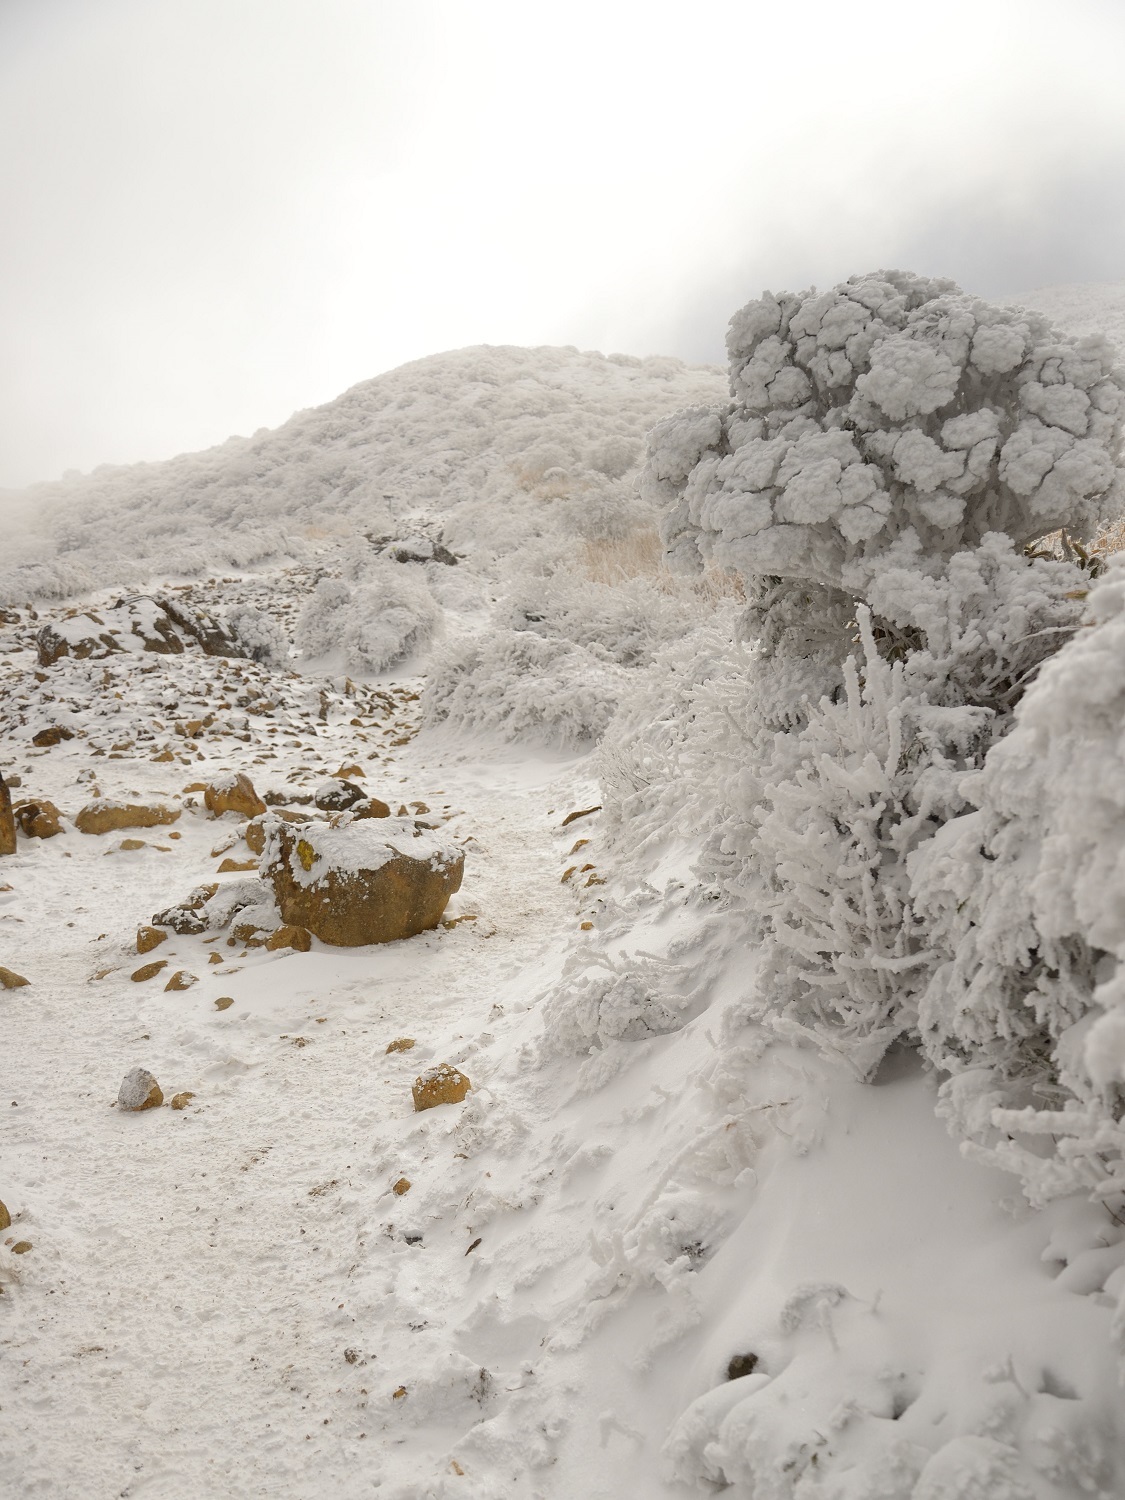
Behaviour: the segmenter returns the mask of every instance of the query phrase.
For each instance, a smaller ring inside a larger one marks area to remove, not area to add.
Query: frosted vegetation
[[[748,600],[734,652],[705,632],[667,659],[668,673],[610,729],[602,751],[606,789],[623,848],[699,819],[715,792],[699,875],[745,917],[764,954],[744,1011],[789,1038],[808,1037],[871,1078],[892,1043],[908,1043],[945,1076],[939,1108],[973,1153],[1018,1174],[1034,1203],[1083,1188],[1108,1205],[1125,1193],[1125,937],[1120,896],[1125,833],[1120,806],[1125,574],[1082,548],[1123,508],[1118,461],[1125,383],[1103,336],[1066,337],[1033,313],[988,306],[945,282],[880,272],[852,279],[825,295],[762,297],[733,317],[729,338],[732,401],[671,416],[652,433],[644,491],[665,508],[664,533],[672,560],[689,569],[716,561],[740,573]]]

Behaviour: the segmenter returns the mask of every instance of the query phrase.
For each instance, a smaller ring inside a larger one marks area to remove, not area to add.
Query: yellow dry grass
[[[650,577],[665,591],[671,594],[685,594],[715,602],[724,598],[745,599],[742,581],[736,574],[709,565],[701,576],[691,577],[675,576],[663,565],[661,540],[655,528],[644,528],[621,538],[585,541],[582,545],[581,561],[584,572],[592,581],[613,586],[638,577]]]

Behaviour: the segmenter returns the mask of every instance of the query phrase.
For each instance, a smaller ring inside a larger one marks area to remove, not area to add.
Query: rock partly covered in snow
[[[464,852],[456,845],[422,831],[409,819],[364,820],[338,827],[310,823],[300,830],[282,824],[273,827],[262,862],[263,876],[271,881],[284,922],[302,927],[329,944],[349,946],[396,941],[438,926],[450,896],[460,888],[464,864]]]
[[[126,828],[145,828],[171,824],[181,816],[180,809],[154,805],[143,805],[121,802],[106,798],[93,800],[81,809],[75,817],[75,827],[84,834],[100,834]]]
[[[137,1067],[126,1074],[120,1086],[117,1103],[120,1109],[132,1112],[136,1112],[158,1107],[163,1103],[163,1094],[154,1075],[145,1069]]]
[[[64,619],[42,626],[36,637],[39,665],[48,667],[65,657],[98,658],[122,651],[181,654],[191,646],[199,646],[206,655],[246,657],[254,654],[232,629],[207,614],[193,611],[171,598],[135,596],[102,610],[74,611]]]
[[[243,772],[232,772],[224,777],[216,778],[205,789],[205,806],[212,816],[219,817],[228,812],[233,812],[248,819],[266,813],[266,805],[257,794],[249,777]]]
[[[61,814],[53,802],[46,799],[29,799],[17,802],[14,807],[14,819],[20,830],[26,837],[46,839],[53,837],[62,832]]]
[[[428,1069],[415,1080],[412,1089],[415,1111],[423,1111],[440,1105],[462,1102],[472,1086],[468,1077],[450,1064],[439,1064]]]

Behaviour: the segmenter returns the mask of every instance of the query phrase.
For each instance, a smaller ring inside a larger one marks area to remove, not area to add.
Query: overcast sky
[[[67,468],[166,456],[277,422],[406,360],[472,343],[551,343],[721,361],[728,315],[764,287],[798,289],[889,264],[949,276],[985,296],[1011,295],[1043,284],[1125,278],[1125,5],[1122,0],[808,1],[602,0],[555,6],[510,0],[0,0],[0,486],[57,476]]]

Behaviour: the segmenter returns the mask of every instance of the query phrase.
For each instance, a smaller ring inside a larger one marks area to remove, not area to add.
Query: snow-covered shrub
[[[653,579],[635,578],[613,586],[588,580],[568,570],[546,578],[526,580],[514,591],[507,606],[508,623],[515,629],[532,631],[547,638],[565,640],[589,650],[596,658],[629,667],[649,664],[661,645],[683,634],[694,612],[682,601],[664,593]]]
[[[340,650],[348,667],[367,673],[381,673],[429,643],[439,627],[441,611],[419,571],[376,560],[367,570],[365,583],[353,589],[344,579],[321,578],[297,623],[296,644],[306,657],[318,657]]]
[[[945,1089],[944,1109],[956,1128],[993,1162],[1019,1172],[1037,1201],[1085,1187],[1102,1198],[1125,1197],[1125,563],[1117,562],[1090,593],[1088,628],[1077,633],[1045,667],[1020,704],[1011,733],[991,749],[981,773],[963,782],[972,810],[949,823],[911,862],[915,905],[927,921],[940,960],[921,999],[919,1031],[935,1063],[955,1074]]]
[[[989,306],[942,283],[893,272],[852,279],[824,297],[763,297],[734,316],[729,339],[733,403],[722,409],[694,408],[660,424],[651,437],[645,491],[668,508],[663,530],[672,560],[697,568],[709,560],[738,570],[746,581],[745,638],[756,641],[745,676],[746,711],[729,717],[722,738],[741,746],[743,763],[719,785],[721,808],[700,873],[745,907],[764,944],[748,1011],[843,1051],[866,1077],[894,1036],[917,1033],[920,998],[942,956],[928,913],[916,907],[908,863],[965,805],[965,781],[1010,724],[1012,711],[1041,666],[1077,628],[1088,577],[1076,563],[1026,554],[1024,545],[1060,526],[1088,535],[1115,502],[1123,393],[1104,341],[1065,339],[1036,317]],[[995,1014],[981,1026],[1003,1029],[1009,1019]]]
[[[234,637],[253,660],[275,666],[282,666],[288,661],[289,643],[287,635],[278,622],[270,615],[249,605],[240,605],[228,612],[225,622]]]
[[[492,629],[483,635],[447,647],[435,654],[423,699],[425,723],[491,733],[510,741],[528,741],[560,748],[575,748],[595,742],[603,733],[621,697],[627,677],[623,669],[581,647],[556,638],[547,639],[531,631]]]
[[[691,566],[712,559],[747,576],[788,576],[861,595],[888,560],[918,565],[935,574],[952,554],[977,546],[988,532],[1002,532],[1021,545],[1062,527],[1085,536],[1117,505],[1116,462],[1123,398],[1110,346],[1104,338],[1071,339],[1055,331],[1038,314],[997,307],[961,293],[953,283],[891,271],[852,278],[824,295],[765,294],[733,316],[728,337],[732,402],[726,408],[694,408],[661,421],[650,436],[644,491],[667,511],[665,534],[674,555]]]

